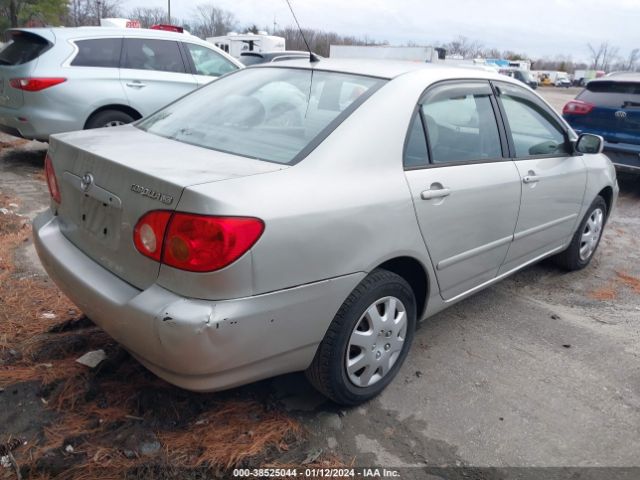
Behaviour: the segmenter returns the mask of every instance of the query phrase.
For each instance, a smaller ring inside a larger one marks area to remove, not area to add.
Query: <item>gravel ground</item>
[[[424,322],[418,330],[412,352],[398,377],[379,398],[360,408],[341,410],[315,393],[299,373],[262,382],[255,387],[275,395],[292,416],[302,420],[309,431],[309,442],[303,447],[311,451],[335,452],[348,464],[352,462],[359,466],[406,467],[404,478],[431,478],[421,467],[438,465],[488,467],[640,467],[640,362],[640,214],[640,179],[620,176],[621,196],[594,260],[584,271],[568,274],[545,262],[527,269]],[[5,146],[0,155],[0,192],[18,197],[27,216],[44,207],[48,199],[42,176],[43,144],[27,143]],[[538,91],[558,109],[578,92],[574,89],[542,88]],[[24,273],[41,274],[29,244],[20,255]],[[488,472],[482,478],[502,478],[500,474]],[[0,142],[15,140],[1,135]]]

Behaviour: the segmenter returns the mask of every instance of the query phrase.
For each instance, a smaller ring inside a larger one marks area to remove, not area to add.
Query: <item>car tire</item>
[[[86,129],[90,129],[119,126],[133,122],[135,118],[124,112],[117,110],[103,110],[91,116],[87,122]]]
[[[305,373],[313,386],[327,397],[339,404],[352,406],[360,404],[378,395],[393,379],[401,367],[408,353],[414,334],[416,322],[416,303],[414,294],[409,284],[399,275],[383,269],[375,269],[355,288],[344,302],[335,316],[318,349],[311,365]],[[393,310],[392,323],[388,313]],[[365,365],[361,371],[360,365]]]
[[[556,264],[569,271],[576,271],[584,268],[589,264],[595,253],[599,244],[607,218],[607,205],[605,201],[601,196],[597,196],[587,211],[572,239],[569,247],[555,257]]]

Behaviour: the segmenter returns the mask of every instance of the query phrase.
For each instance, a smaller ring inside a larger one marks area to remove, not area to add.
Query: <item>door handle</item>
[[[528,184],[536,183],[540,181],[540,177],[539,177],[535,175],[528,175],[522,178],[523,183]]]
[[[448,188],[440,188],[436,189],[431,189],[421,192],[421,198],[424,200],[429,200],[439,198],[443,198],[448,196],[451,194],[451,190]]]
[[[132,82],[128,82],[127,81],[126,86],[134,88],[143,88],[147,86],[146,84],[139,81],[134,81]]]

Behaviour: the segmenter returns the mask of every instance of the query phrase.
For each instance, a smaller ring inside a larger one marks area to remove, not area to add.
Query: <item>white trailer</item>
[[[442,57],[444,57],[444,51],[433,47],[408,47],[386,46],[361,46],[339,45],[330,45],[330,58],[347,58],[370,59],[378,59],[399,60],[421,62],[436,62]]]
[[[240,34],[231,32],[225,36],[211,37],[206,38],[206,40],[234,57],[239,58],[242,52],[248,52],[252,51],[257,52],[285,51],[286,47],[285,38],[276,36],[269,35],[265,32],[260,32],[257,34],[250,33]]]

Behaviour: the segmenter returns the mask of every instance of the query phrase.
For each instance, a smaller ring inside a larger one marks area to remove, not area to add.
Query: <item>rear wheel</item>
[[[120,126],[133,122],[135,118],[124,112],[117,110],[103,110],[91,116],[87,123],[86,128],[89,129]]]
[[[375,397],[392,381],[407,356],[413,338],[416,321],[416,302],[412,289],[403,278],[391,272],[379,269],[367,276],[345,301],[336,315],[319,347],[314,359],[306,373],[311,383],[326,396],[338,403],[346,405],[356,405]]]
[[[571,271],[582,269],[586,267],[590,262],[599,244],[603,231],[607,216],[607,205],[605,201],[601,196],[597,196],[589,208],[578,229],[574,235],[568,248],[555,257],[556,262],[562,267]]]

